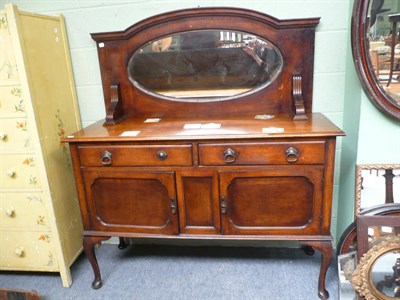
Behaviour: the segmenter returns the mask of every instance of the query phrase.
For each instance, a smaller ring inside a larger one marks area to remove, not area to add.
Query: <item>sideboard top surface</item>
[[[103,126],[103,121],[97,122],[65,138],[63,142],[93,142],[97,141],[101,142],[126,141],[158,141],[181,140],[230,139],[303,137],[338,136],[345,134],[323,115],[319,113],[308,114],[309,120],[293,121],[289,114],[277,115],[265,120],[256,119],[254,114],[250,114],[238,116],[203,116],[195,118],[174,118],[170,117],[160,118],[160,122],[144,122],[150,118],[128,118],[113,126]],[[283,129],[283,132],[271,133],[263,133],[263,129],[274,131]]]

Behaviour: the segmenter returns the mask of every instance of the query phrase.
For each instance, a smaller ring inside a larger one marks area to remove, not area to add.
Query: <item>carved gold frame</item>
[[[361,199],[362,179],[362,171],[365,170],[375,170],[396,169],[400,169],[400,164],[357,164],[356,167],[355,189],[355,205],[354,212],[355,216],[360,215],[361,213]]]
[[[351,279],[351,283],[353,287],[359,294],[361,296],[365,297],[366,300],[393,300],[396,298],[389,297],[379,292],[374,285],[371,278],[370,273],[376,261],[383,255],[389,252],[398,251],[400,252],[400,237],[393,235],[385,238],[386,239],[374,246],[361,257],[360,261],[352,275]]]

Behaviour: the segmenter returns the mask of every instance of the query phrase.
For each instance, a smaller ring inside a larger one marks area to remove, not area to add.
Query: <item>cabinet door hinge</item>
[[[174,214],[176,214],[177,210],[177,208],[175,200],[172,196],[170,199],[170,201],[171,213]]]
[[[224,196],[221,196],[220,200],[220,204],[221,212],[222,214],[226,214],[227,212],[227,203]]]

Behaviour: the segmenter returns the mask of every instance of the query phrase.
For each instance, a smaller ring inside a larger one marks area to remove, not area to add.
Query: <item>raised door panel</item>
[[[174,172],[141,172],[137,170],[129,169],[120,170],[112,168],[100,169],[83,170],[83,175],[85,186],[88,211],[88,216],[82,216],[89,218],[90,228],[84,228],[87,230],[95,230],[118,232],[147,233],[162,234],[178,234],[178,225],[177,208],[174,176]]]
[[[261,235],[280,234],[290,235],[303,234],[320,234],[320,216],[322,212],[322,198],[323,190],[322,183],[323,173],[322,169],[295,169],[290,171],[234,172],[220,172],[221,206],[227,208],[222,211],[222,230],[224,234],[257,234]]]
[[[177,181],[180,227],[180,232],[184,234],[220,234],[220,221],[219,206],[218,177],[216,172],[212,170],[210,171],[181,171],[177,173]]]

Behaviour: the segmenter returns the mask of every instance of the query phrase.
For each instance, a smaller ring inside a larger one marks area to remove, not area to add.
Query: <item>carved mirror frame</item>
[[[389,297],[379,292],[373,283],[370,275],[373,267],[377,260],[384,255],[391,252],[396,252],[400,251],[400,237],[392,236],[391,238],[376,245],[363,255],[356,269],[352,275],[351,282],[354,289],[362,296],[367,300],[393,300],[396,298]]]
[[[363,179],[362,176],[362,171],[365,170],[390,170],[400,169],[400,164],[358,164],[356,167],[355,193],[355,206],[354,211],[355,217],[358,215],[362,214],[363,208],[362,210],[361,205],[362,199],[361,195]],[[377,206],[382,206],[386,203],[384,202],[380,202],[382,203],[377,203]],[[363,209],[366,210],[365,211],[373,207],[368,207]],[[384,196],[383,194],[383,198],[384,200]]]
[[[393,228],[398,228],[400,225],[400,219],[396,216],[357,216],[357,225],[358,245],[357,254],[359,261],[357,266],[351,277],[351,284],[356,291],[367,300],[394,300],[395,298],[387,296],[379,291],[375,286],[371,275],[373,267],[379,258],[390,252],[400,252],[400,237],[396,233],[375,237],[370,237],[368,229],[383,226]],[[398,275],[397,270],[395,270],[393,265],[394,274],[392,279],[396,279],[395,275]]]
[[[390,96],[380,85],[373,70],[372,64],[369,53],[369,42],[366,36],[366,31],[368,24],[368,20],[367,16],[368,10],[368,6],[371,0],[355,0],[353,10],[351,39],[352,37],[352,46],[353,56],[356,68],[362,84],[372,103],[381,111],[387,115],[397,120],[400,120],[400,105],[395,104]]]

